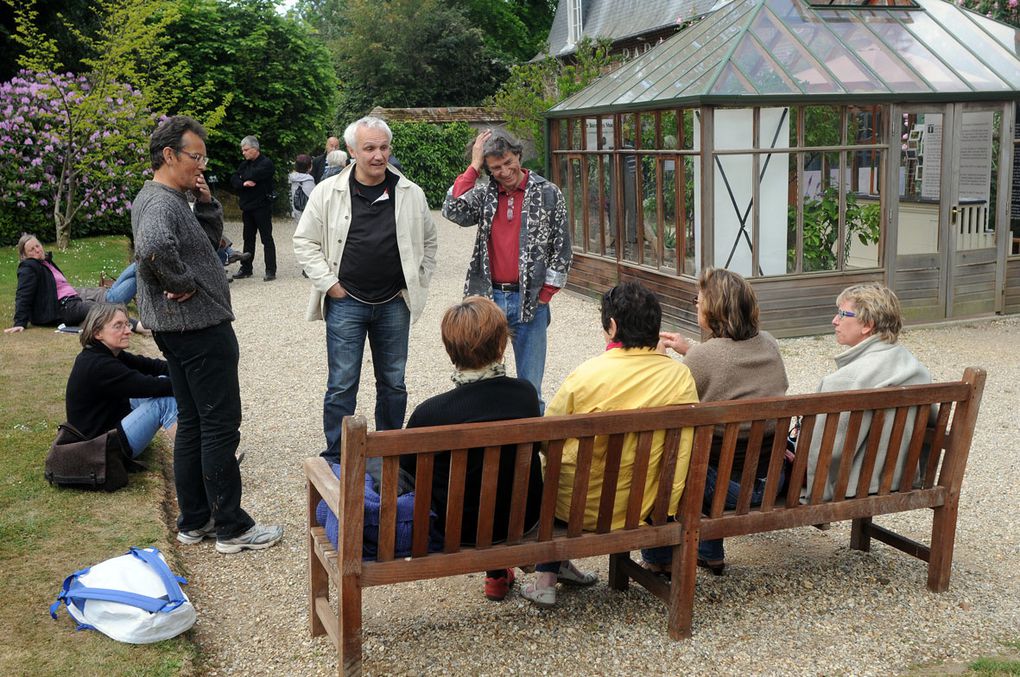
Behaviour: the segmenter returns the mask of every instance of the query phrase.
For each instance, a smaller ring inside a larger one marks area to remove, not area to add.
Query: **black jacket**
[[[115,356],[104,344],[98,342],[93,346],[83,349],[76,359],[67,382],[65,401],[67,421],[90,440],[114,428],[118,429],[123,437],[120,421],[131,412],[130,398],[160,397],[174,395],[170,379],[158,377],[169,375],[167,361],[130,354],[124,351]]]
[[[52,274],[40,260],[28,258],[20,262],[17,272],[18,283],[16,293],[14,319],[13,326],[27,327],[29,323],[39,326],[55,326],[60,323],[59,310],[55,280]],[[46,260],[59,270],[58,266],[52,262],[51,253],[46,253]]]
[[[271,160],[261,152],[258,157],[251,161],[245,160],[240,163],[237,170],[231,177],[231,185],[237,191],[240,210],[246,210],[257,209],[271,204],[270,195],[274,193],[274,166]],[[252,187],[244,187],[243,183],[249,180],[254,181],[256,185]]]

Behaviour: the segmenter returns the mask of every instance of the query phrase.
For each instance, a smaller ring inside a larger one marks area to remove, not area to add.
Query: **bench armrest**
[[[330,509],[336,514],[338,510],[340,494],[340,486],[338,478],[334,475],[327,461],[320,457],[305,459],[303,464],[307,480],[309,484],[321,498],[325,499]],[[313,511],[315,506],[309,506]]]

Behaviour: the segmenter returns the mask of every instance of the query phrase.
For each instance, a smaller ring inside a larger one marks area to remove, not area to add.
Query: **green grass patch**
[[[986,676],[997,676],[1020,675],[1020,660],[1014,660],[999,658],[981,658],[968,665],[969,673]]]
[[[129,547],[154,545],[162,550],[176,572],[183,574],[162,512],[165,483],[162,470],[169,461],[167,447],[154,445],[140,459],[151,469],[132,476],[129,486],[112,494],[54,489],[43,478],[44,459],[60,422],[64,421],[64,392],[67,376],[80,347],[76,335],[54,333],[52,328],[31,327],[21,334],[0,334],[0,575],[4,582],[4,600],[0,607],[0,635],[5,643],[0,655],[0,675],[61,675],[70,673],[96,675],[194,675],[196,650],[188,635],[155,644],[139,646],[120,643],[94,631],[77,632],[65,609],[54,622],[47,612],[67,574],[125,552]],[[112,236],[77,240],[67,251],[54,254],[57,262],[74,286],[96,286],[100,272],[115,276],[127,263],[127,239]],[[17,255],[12,247],[0,251],[0,312],[6,316],[2,326],[10,326],[16,282]],[[150,339],[134,338],[132,352],[158,354]]]

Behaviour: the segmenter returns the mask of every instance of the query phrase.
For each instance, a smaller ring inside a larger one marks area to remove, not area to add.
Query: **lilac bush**
[[[1020,26],[1020,9],[1018,0],[953,0],[957,5],[983,14],[987,17],[1016,26]]]
[[[65,246],[71,235],[129,232],[130,226],[130,200],[150,172],[146,139],[157,118],[140,103],[141,93],[126,84],[105,88],[114,94],[97,99],[85,75],[21,72],[14,79],[0,85],[0,244],[12,244],[23,231],[34,231],[47,240],[57,239],[60,246]]]

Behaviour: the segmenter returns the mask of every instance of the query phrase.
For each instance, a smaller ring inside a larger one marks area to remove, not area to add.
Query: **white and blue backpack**
[[[189,629],[196,621],[195,609],[180,587],[188,581],[173,574],[158,548],[132,548],[128,553],[73,573],[65,579],[57,599],[50,607],[50,614],[55,620],[61,603],[65,604],[69,613],[77,622],[77,629],[95,629],[120,642],[143,644],[169,639]]]

